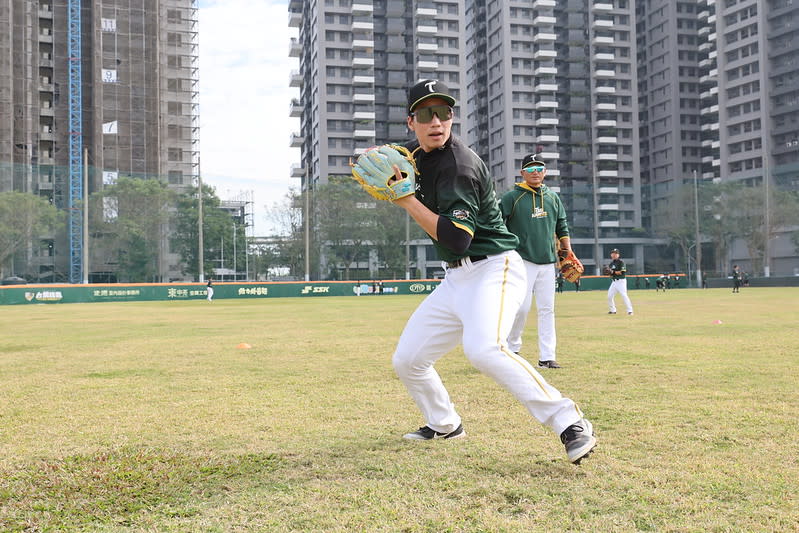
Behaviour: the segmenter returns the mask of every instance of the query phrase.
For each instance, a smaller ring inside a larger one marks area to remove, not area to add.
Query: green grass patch
[[[799,531],[798,465],[795,450],[799,427],[796,369],[799,363],[799,289],[751,287],[735,295],[726,289],[631,292],[636,315],[606,315],[605,292],[564,293],[557,296],[558,358],[564,369],[541,371],[546,379],[578,403],[594,423],[600,446],[580,467],[569,464],[558,438],[530,417],[508,394],[469,365],[459,348],[437,364],[469,435],[460,441],[406,442],[400,436],[424,423],[389,362],[398,336],[421,297],[398,295],[280,299],[13,306],[0,310],[0,531],[455,531],[462,532],[593,531]],[[531,317],[522,353],[532,362],[537,358],[535,320]]]

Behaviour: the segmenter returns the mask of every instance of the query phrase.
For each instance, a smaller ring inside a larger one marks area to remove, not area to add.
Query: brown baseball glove
[[[573,283],[579,280],[584,271],[584,266],[571,250],[561,250],[558,252],[560,259],[560,271],[564,279]]]

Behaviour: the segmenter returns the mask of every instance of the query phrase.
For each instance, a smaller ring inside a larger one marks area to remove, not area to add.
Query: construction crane
[[[82,213],[85,208],[83,204],[83,166],[82,153],[83,149],[82,126],[81,14],[81,0],[68,0],[68,44],[69,136],[69,162],[68,229],[70,264],[69,273],[69,283],[80,283],[83,279],[83,220]]]

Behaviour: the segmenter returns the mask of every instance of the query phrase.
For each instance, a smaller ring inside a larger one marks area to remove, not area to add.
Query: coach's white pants
[[[426,424],[437,432],[455,431],[461,421],[433,364],[461,342],[467,357],[473,366],[493,379],[516,397],[535,418],[558,434],[582,418],[582,413],[572,400],[564,397],[541,376],[533,366],[507,348],[506,340],[526,286],[523,264],[517,252],[511,251],[456,268],[448,269],[441,283],[419,306],[408,320],[393,356],[394,369],[422,413]]]
[[[207,287],[207,299],[208,301],[212,301],[214,294],[214,288],[212,287]]]
[[[522,345],[522,336],[532,304],[533,297],[535,297],[537,312],[537,323],[539,360],[547,361],[556,359],[556,336],[554,307],[555,301],[556,269],[554,264],[537,264],[524,260],[527,278],[527,288],[525,292],[525,298],[516,316],[508,338],[508,346],[512,352],[519,352]]]
[[[612,281],[607,294],[609,311],[614,313],[617,311],[615,303],[615,296],[617,293],[621,295],[626,307],[628,313],[632,313],[633,309],[631,301],[627,293],[627,281],[625,277],[624,279],[612,280]]]

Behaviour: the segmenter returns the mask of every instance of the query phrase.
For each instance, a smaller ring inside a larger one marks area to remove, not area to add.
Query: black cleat
[[[573,464],[579,465],[582,459],[588,456],[596,446],[597,440],[594,435],[591,423],[584,418],[563,431],[560,436],[561,441],[564,445],[569,459]]]
[[[538,364],[539,367],[557,369],[562,367],[557,362],[553,360],[549,360],[545,361],[540,360],[539,359]]]
[[[447,433],[440,433],[427,426],[421,427],[417,431],[403,435],[403,438],[411,440],[422,440],[445,439],[453,439],[467,436],[461,423],[454,431]]]

